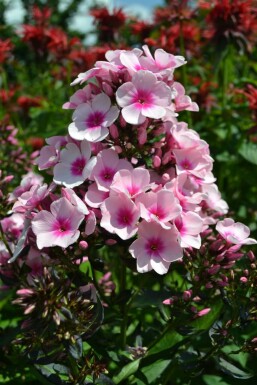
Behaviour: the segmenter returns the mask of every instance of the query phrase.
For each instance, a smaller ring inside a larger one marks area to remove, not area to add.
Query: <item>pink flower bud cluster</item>
[[[144,273],[153,270],[160,274],[166,274],[172,262],[182,258],[184,250],[188,248],[200,249],[201,245],[201,232],[206,231],[210,225],[216,223],[215,216],[227,213],[228,207],[218,191],[212,171],[213,164],[208,145],[196,132],[188,128],[186,123],[176,120],[181,110],[197,111],[198,107],[185,93],[184,87],[173,79],[174,70],[185,63],[184,57],[172,55],[158,48],[153,56],[146,45],[142,49],[107,51],[105,61],[98,61],[93,68],[79,75],[72,85],[87,83],[85,87],[76,91],[63,108],[73,109],[72,122],[68,128],[68,135],[49,138],[46,146],[42,148],[37,161],[40,170],[49,170],[53,175],[54,184],[61,186],[61,195],[53,194],[53,186],[34,186],[20,195],[14,206],[14,211],[23,212],[31,222],[32,242],[39,250],[55,246],[67,248],[77,242],[86,241],[88,245],[97,237],[107,244],[126,241],[131,240],[128,250],[137,263],[137,270]]]

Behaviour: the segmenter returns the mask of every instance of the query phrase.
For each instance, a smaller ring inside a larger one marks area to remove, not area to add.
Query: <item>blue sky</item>
[[[146,20],[151,21],[151,17],[153,8],[157,5],[162,5],[164,0],[100,0],[100,4],[106,5],[108,8],[112,9],[115,7],[122,7],[126,13],[131,15],[135,15],[142,19]],[[85,33],[92,29],[92,18],[88,14],[88,8],[92,0],[86,0],[81,3],[78,14],[74,18],[72,22],[71,28]],[[18,25],[22,22],[24,14],[20,0],[13,0],[10,2],[11,6],[6,16],[8,22],[13,25]],[[90,44],[94,44],[94,38],[93,36],[86,39],[86,43]],[[62,0],[61,5],[62,8],[66,8],[65,7],[70,0]]]

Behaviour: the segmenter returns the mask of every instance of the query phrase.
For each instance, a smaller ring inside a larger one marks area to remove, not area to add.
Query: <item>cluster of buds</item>
[[[47,268],[45,267],[41,276],[33,279],[33,284],[25,286],[17,291],[18,298],[12,302],[22,307],[24,314],[27,318],[23,322],[21,326],[23,330],[23,336],[18,343],[24,343],[29,352],[40,348],[49,353],[58,346],[67,347],[78,344],[81,338],[88,338],[100,326],[102,319],[102,307],[98,301],[96,292],[93,285],[88,285],[77,287],[73,285],[71,280],[62,274],[62,278],[54,268]]]

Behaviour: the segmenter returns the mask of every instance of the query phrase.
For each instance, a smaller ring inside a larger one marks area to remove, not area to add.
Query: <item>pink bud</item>
[[[16,294],[20,296],[27,297],[35,293],[34,292],[32,289],[20,289],[16,291]]]
[[[80,249],[82,250],[86,250],[88,247],[88,243],[85,241],[80,241],[79,244]]]
[[[102,87],[104,92],[110,97],[114,96],[113,95],[113,90],[111,86],[107,83],[106,82],[102,82]]]
[[[196,316],[200,317],[205,315],[209,313],[211,310],[211,308],[206,308],[202,310],[197,313]]]
[[[113,139],[117,139],[119,136],[119,132],[117,126],[114,124],[112,124],[109,128],[110,135],[111,135]]]
[[[167,299],[162,302],[164,305],[172,305],[174,301],[172,300],[174,299],[169,298],[171,299]]]
[[[243,276],[243,277],[240,278],[240,282],[243,283],[247,283],[248,281],[248,279],[247,278]]]
[[[153,158],[153,166],[156,168],[160,167],[161,163],[161,161],[160,157],[155,155]]]
[[[116,240],[112,239],[107,239],[105,242],[106,245],[110,245],[111,246],[116,244],[118,242]]]
[[[182,296],[183,300],[187,301],[190,300],[190,299],[192,295],[192,290],[187,290],[185,291],[184,291]]]

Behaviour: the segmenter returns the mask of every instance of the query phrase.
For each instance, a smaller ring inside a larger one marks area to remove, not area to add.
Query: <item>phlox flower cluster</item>
[[[181,259],[185,249],[201,249],[201,233],[217,222],[218,217],[227,213],[228,207],[219,192],[212,173],[213,161],[210,155],[208,144],[184,122],[178,120],[179,113],[184,110],[197,111],[199,107],[185,93],[184,86],[174,80],[174,70],[186,63],[184,57],[172,55],[158,48],[153,56],[146,45],[141,49],[136,48],[130,51],[120,50],[106,52],[106,61],[98,61],[92,69],[78,75],[71,85],[83,84],[83,88],[76,91],[63,108],[74,110],[67,135],[48,138],[46,146],[42,148],[37,163],[40,170],[46,170],[53,175],[53,183],[49,186],[40,182],[16,194],[16,201],[12,210],[23,214],[27,221],[27,237],[23,244],[30,243],[34,249],[47,251],[54,246],[66,248],[79,242],[85,243],[89,246],[96,241],[112,245],[116,243],[123,244],[137,263],[137,270],[142,273],[154,270],[160,274],[165,274],[173,261]],[[238,235],[237,226],[228,219],[218,225],[217,229],[229,243],[250,243],[246,229],[241,229],[245,236]]]

